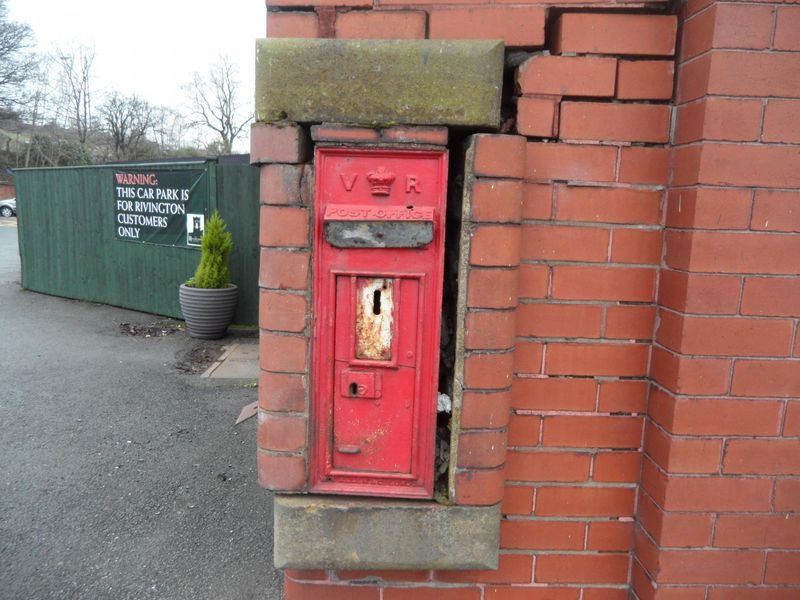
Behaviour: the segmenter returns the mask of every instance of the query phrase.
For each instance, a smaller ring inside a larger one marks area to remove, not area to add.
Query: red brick
[[[299,452],[306,448],[306,439],[307,419],[303,417],[264,413],[259,413],[258,442],[259,447],[268,450],[276,451]]]
[[[667,199],[666,225],[673,228],[706,229],[748,229],[752,204],[752,194],[751,190],[710,188],[690,188],[686,189],[671,190],[668,194]]]
[[[666,100],[672,97],[674,73],[674,63],[670,61],[641,61],[620,60],[618,68],[618,79],[616,96],[621,99]]]
[[[674,438],[650,423],[646,429],[644,449],[648,456],[664,470],[670,473],[694,473],[698,474],[717,473],[719,469],[722,446],[721,440],[715,439],[690,439]]]
[[[549,585],[545,587],[513,587],[509,586],[499,587],[486,587],[484,596],[485,600],[578,600],[581,592],[580,588],[556,588]]]
[[[758,140],[761,130],[761,118],[763,106],[761,100],[716,98],[712,97],[682,105],[678,108],[675,135],[675,144],[682,144],[700,140],[753,141]]]
[[[501,509],[503,515],[530,515],[532,511],[533,497],[534,488],[525,486],[506,486]]]
[[[666,184],[669,178],[669,168],[670,152],[669,148],[621,147],[620,152],[619,177],[617,181],[625,183],[662,185]]]
[[[627,554],[566,555],[551,554],[541,555],[537,557],[535,573],[535,580],[540,583],[554,582],[575,583],[596,583],[601,584],[626,583],[627,579],[629,560],[629,555]]]
[[[260,364],[263,369],[279,372],[301,373],[305,371],[307,367],[306,358],[308,342],[305,337],[273,334],[262,331],[260,337]]]
[[[623,487],[540,487],[537,491],[535,510],[536,516],[572,516],[595,517],[626,517],[633,516],[634,496],[634,489]]]
[[[800,361],[738,360],[734,369],[732,389],[733,395],[740,396],[800,397]]]
[[[800,254],[800,236],[769,233],[734,233],[698,231],[690,232],[668,231],[666,235],[667,243],[666,261],[668,266],[679,269],[700,272],[726,273],[787,274],[800,274],[800,261],[795,260]]]
[[[302,491],[305,487],[306,475],[304,458],[300,456],[283,455],[258,452],[258,481],[261,486],[271,490],[290,491]]]
[[[346,571],[336,571],[336,577],[340,580],[374,580],[378,578],[384,581],[411,582],[421,582],[430,581],[432,573],[428,570],[348,570]],[[416,588],[424,590],[427,588]]]
[[[519,298],[543,298],[547,296],[550,271],[548,266],[544,265],[521,264],[519,271]]]
[[[583,600],[628,600],[629,596],[627,586],[622,588],[618,587],[612,588],[585,588],[584,591]]]
[[[556,211],[555,218],[559,220],[633,224],[659,224],[660,218],[662,192],[627,188],[557,185],[556,190]]]
[[[673,186],[677,187],[682,186],[696,185],[700,180],[699,173],[702,154],[705,144],[701,145],[679,146],[673,148],[673,162],[671,172],[671,178]]]
[[[794,440],[728,440],[725,456],[723,463],[723,473],[745,474],[800,475],[800,441]]]
[[[569,13],[561,15],[556,22],[552,50],[556,53],[624,54],[668,56],[674,54],[677,25],[677,18],[673,16]]]
[[[502,39],[507,47],[534,47],[543,45],[545,37],[545,9],[540,7],[509,7],[491,6],[493,7],[443,9],[433,8],[430,12],[428,31],[430,39],[464,39],[466,31],[468,39],[482,39],[493,40]]]
[[[355,11],[338,13],[335,24],[336,38],[375,39],[424,39],[426,24],[425,11],[391,11],[371,10],[369,11]]]
[[[681,38],[679,58],[679,62],[685,62],[691,58],[710,50],[713,46],[713,41],[716,18],[716,5],[698,14],[694,15],[690,18],[684,16],[681,20]]]
[[[471,202],[471,217],[473,221],[482,222],[501,222],[512,223],[520,221],[523,202],[523,183],[517,180],[484,179],[475,181],[472,187]]]
[[[292,205],[301,204],[301,182],[305,165],[295,165],[275,163],[263,165],[260,169],[260,200],[261,204]]]
[[[698,512],[748,512],[769,511],[772,482],[767,479],[737,478],[728,476],[724,477],[689,477],[670,477],[666,490],[666,495],[662,502],[664,509],[671,511]]]
[[[467,305],[471,308],[512,308],[516,306],[517,302],[518,270],[514,269],[471,269],[468,276]]]
[[[523,94],[541,94],[559,96],[613,97],[615,89],[617,58],[535,55],[520,65],[517,74],[517,84]]]
[[[505,431],[484,431],[472,432],[468,431],[460,433],[458,448],[458,468],[494,468],[503,465],[505,461],[507,435]]]
[[[456,503],[462,505],[490,506],[501,502],[504,490],[505,470],[501,469],[479,470],[464,470],[456,472],[455,481],[456,490],[455,497]]]
[[[466,316],[465,341],[465,349],[500,350],[513,348],[515,340],[515,311],[482,311],[480,312],[469,312]]]
[[[284,247],[309,247],[309,211],[303,208],[262,206],[260,214],[260,242],[261,246]]]
[[[275,125],[260,123],[251,125],[251,141],[250,158],[251,164],[272,163],[297,163],[306,162],[308,155],[308,145],[306,135],[302,128],[297,125]]]
[[[641,466],[641,455],[639,451],[621,452],[623,451],[616,451],[612,452],[600,452],[596,454],[595,461],[592,473],[592,480],[596,482],[617,483],[638,483]]]
[[[594,411],[597,395],[597,382],[589,379],[551,378],[515,378],[512,388],[512,404],[515,409],[536,410],[584,411]]]
[[[532,447],[538,445],[539,436],[541,425],[541,417],[537,416],[513,414],[511,417],[508,430],[508,446],[521,446]]]
[[[573,482],[580,482],[588,479],[591,460],[591,456],[585,453],[569,452],[549,452],[535,451],[531,452],[509,451],[507,458],[507,477],[509,481],[554,482],[552,481]]]
[[[770,552],[767,556],[766,570],[764,578],[764,582],[768,584],[800,584],[800,552]]]
[[[786,192],[761,190],[756,192],[753,209],[752,228],[758,230],[780,231],[785,232],[800,232],[800,192]]]
[[[782,433],[786,437],[800,437],[800,402],[796,401],[787,403],[785,421]]]
[[[778,7],[775,32],[773,46],[776,50],[783,50],[796,51],[800,50],[800,39],[798,39],[797,32],[800,31],[800,7]]]
[[[280,289],[294,289],[301,290],[306,289],[310,256],[308,252],[296,252],[266,248],[262,248],[260,255],[259,285],[265,288]]]
[[[516,520],[501,522],[500,533],[500,548],[507,549],[576,550],[583,550],[585,529],[585,524],[574,521],[559,521]]]
[[[557,299],[586,300],[597,300],[653,302],[655,293],[656,271],[652,269],[619,267],[601,267],[565,266],[553,267],[552,297]]]
[[[537,374],[541,373],[542,359],[544,351],[544,344],[539,342],[517,341],[515,348],[514,361],[514,372],[521,374]]]
[[[303,332],[306,326],[307,304],[305,296],[261,290],[259,308],[259,326],[263,329],[291,332]]]
[[[655,319],[655,307],[651,306],[631,305],[623,305],[615,306],[611,305],[606,309],[606,321],[604,337],[615,339],[648,340],[652,339],[653,335]]]
[[[338,585],[310,583],[305,584],[296,582],[289,578],[285,578],[284,583],[285,600],[318,600],[322,597],[326,600],[378,600],[380,596],[379,587],[362,585],[355,586],[343,584]]]
[[[549,138],[557,135],[556,125],[560,98],[556,97],[523,96],[518,99],[517,106],[517,131],[520,135]]]
[[[633,538],[633,527],[634,523],[631,521],[624,522],[612,521],[610,522],[593,522],[589,524],[589,531],[587,549],[601,551],[619,551],[624,552],[628,551],[632,548]]]
[[[513,369],[514,352],[506,352],[497,354],[473,354],[467,357],[464,362],[464,384],[467,388],[492,389],[500,389],[510,386]]]
[[[712,515],[708,514],[677,513],[663,512],[652,500],[647,494],[639,494],[638,522],[651,534],[656,543],[663,547],[681,547],[704,546],[710,546],[714,521]]]
[[[388,142],[409,143],[441,145],[443,146],[447,145],[448,139],[448,129],[444,127],[400,126],[396,126],[380,130],[381,139]]]
[[[652,362],[650,374],[656,382],[664,386],[674,393],[704,395],[723,394],[728,391],[730,376],[731,363],[729,359],[681,357],[658,347],[653,347]]]
[[[545,373],[553,375],[585,375],[628,376],[637,377],[646,375],[649,350],[649,346],[642,344],[589,344],[567,343],[550,343],[548,347],[545,365]]]
[[[742,298],[741,313],[750,315],[800,317],[800,279],[749,277],[745,279],[744,290]]]
[[[641,444],[643,421],[638,417],[616,416],[546,416],[543,421],[542,446],[547,446],[593,448],[615,448],[620,449],[639,448]]]
[[[497,392],[487,393],[465,392],[462,399],[461,420],[461,429],[482,428],[498,428],[505,427],[509,420],[510,392]]]
[[[560,106],[559,127],[559,138],[563,140],[588,140],[661,143],[668,141],[670,125],[670,109],[667,105],[626,103],[622,104],[563,101]]]
[[[755,588],[751,587],[744,588],[736,587],[711,588],[709,592],[708,600],[797,600],[797,590],[790,588],[780,588],[764,586]]]
[[[380,136],[379,131],[373,128],[325,123],[320,125],[315,125],[311,127],[311,136],[314,141],[325,141],[361,143],[377,142]]]
[[[763,97],[775,96],[780,97],[797,97],[800,92],[800,81],[796,76],[800,63],[800,54],[775,52],[776,53],[732,51],[717,51],[712,53],[707,94],[720,95]]]
[[[661,313],[661,321],[657,334],[657,340],[665,346],[683,354],[692,355],[742,356],[788,356],[790,352],[794,326],[792,321],[741,317],[701,317],[683,316],[665,311]]]
[[[525,182],[523,188],[523,196],[522,219],[529,219],[549,220],[552,214],[553,196],[553,186],[549,184],[541,184]]]
[[[661,230],[624,229],[619,228],[612,230],[611,262],[622,263],[660,265],[661,261],[663,242],[663,234]]]
[[[317,6],[353,6],[372,7],[372,0],[315,0],[311,4],[309,0],[267,0],[266,3],[268,7],[275,6],[299,6],[304,7],[310,4]]]
[[[687,313],[710,314],[735,314],[738,308],[741,285],[741,278],[729,276],[705,275],[697,275],[678,271],[662,270],[660,274],[660,280],[658,301],[660,305],[679,311]]]
[[[601,328],[602,316],[602,307],[598,305],[560,304],[549,304],[520,304],[517,309],[517,335],[524,336],[551,337],[577,337],[584,338],[599,337]]]
[[[528,260],[544,260],[601,262],[607,260],[609,231],[601,228],[542,225],[524,225],[522,229],[521,258]]]
[[[689,551],[677,550],[660,551],[659,564],[660,570],[657,577],[658,583],[730,583],[751,584],[760,583],[763,560],[763,552],[743,552],[719,550],[702,551],[694,549]]]
[[[765,49],[770,47],[772,37],[773,15],[773,8],[769,6],[759,6],[739,4],[718,4],[714,7],[716,12],[713,33],[713,48]]]
[[[474,136],[475,141],[474,160],[474,173],[479,176],[521,178],[525,175],[525,167],[526,153],[525,138],[520,136],[506,135],[480,134]]]
[[[509,583],[527,583],[531,582],[532,562],[532,556],[516,554],[499,554],[499,568],[494,570],[435,571],[436,580],[452,582]]]
[[[481,590],[477,587],[441,588],[443,587],[431,587],[396,588],[388,587],[384,588],[382,599],[385,600],[481,600]]]
[[[708,53],[692,59],[679,65],[676,86],[676,103],[681,104],[707,95],[712,58],[712,53]]]
[[[718,398],[675,398],[671,407],[671,419],[668,423],[658,422],[669,431],[677,435],[712,436],[756,436],[760,435],[769,436],[778,435],[783,402],[764,400],[742,400]]]
[[[317,14],[314,12],[292,11],[269,11],[267,14],[267,38],[317,38],[319,35],[319,26]]]
[[[305,376],[270,372],[261,370],[259,376],[259,407],[265,410],[276,411],[282,411],[301,412],[305,410],[305,396],[307,388],[307,380]]]
[[[719,515],[715,526],[714,546],[720,547],[743,548],[795,548],[800,537],[800,516],[791,517],[782,515],[759,516],[749,515]]]
[[[287,569],[283,572],[285,576],[296,581],[324,581],[328,579],[327,572],[323,570],[301,570]]]
[[[527,158],[526,177],[533,180],[559,180],[591,182],[614,182],[617,156],[617,148],[609,146],[604,146],[552,143],[544,143],[532,142],[527,145]]]
[[[600,385],[598,411],[603,412],[613,412],[640,413],[645,411],[648,391],[648,381],[621,380],[615,381],[602,381]]]
[[[788,479],[782,480],[780,479],[775,482],[775,490],[774,507],[776,511],[783,512],[800,512],[800,480],[794,479]]]

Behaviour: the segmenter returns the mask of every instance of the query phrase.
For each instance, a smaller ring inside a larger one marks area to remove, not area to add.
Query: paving
[[[186,369],[187,357],[219,354],[219,346],[190,339],[185,332],[166,325],[164,335],[137,335],[121,328],[122,323],[150,325],[159,317],[107,306],[52,297],[21,290],[14,218],[0,222],[0,357],[0,450],[0,598],[42,599],[255,599],[278,600],[282,597],[280,575],[272,566],[272,498],[256,482],[255,418],[234,424],[243,407],[255,401],[257,392],[251,378],[200,377],[201,370]],[[227,338],[220,344],[253,350],[252,340]]]

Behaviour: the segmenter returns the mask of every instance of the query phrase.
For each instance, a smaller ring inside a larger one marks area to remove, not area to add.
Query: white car
[[[5,217],[10,217],[16,215],[16,199],[14,198],[4,200],[0,200],[0,216]]]

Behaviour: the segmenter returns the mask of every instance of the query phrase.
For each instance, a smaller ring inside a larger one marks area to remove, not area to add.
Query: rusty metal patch
[[[337,248],[422,248],[433,241],[433,221],[351,221],[325,221],[324,226],[325,239],[328,243]]]
[[[387,278],[357,278],[356,307],[356,357],[360,359],[387,361],[392,359],[392,345],[394,310],[394,301],[393,296],[394,280]]]

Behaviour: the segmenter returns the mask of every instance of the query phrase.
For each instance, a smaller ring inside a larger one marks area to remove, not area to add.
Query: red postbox
[[[432,497],[445,226],[447,151],[317,147],[316,154],[316,187],[313,294],[311,488],[315,492],[419,498]]]

